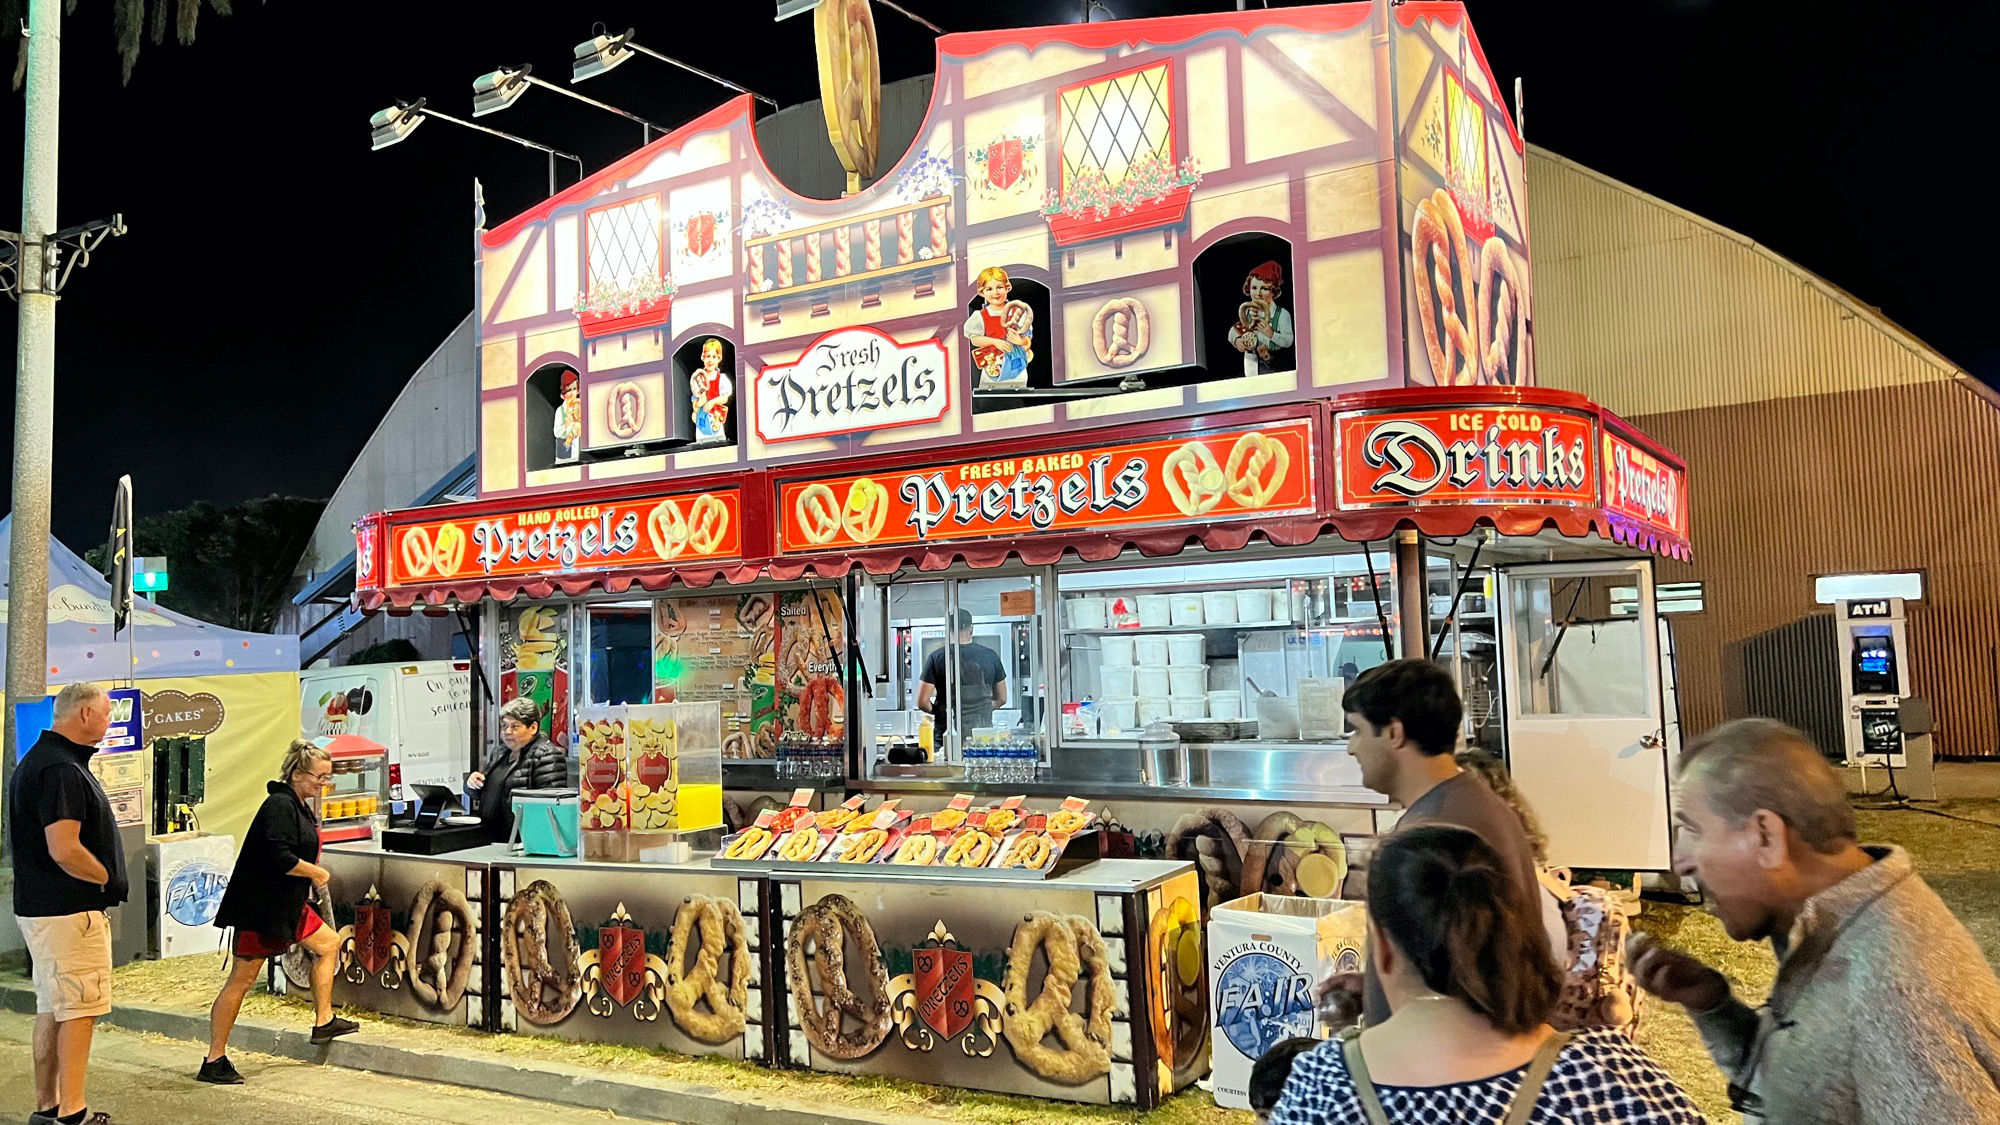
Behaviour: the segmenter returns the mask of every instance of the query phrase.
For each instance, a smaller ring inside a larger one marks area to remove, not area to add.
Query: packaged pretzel
[[[830,861],[845,863],[877,863],[893,849],[899,837],[904,835],[899,826],[909,814],[898,809],[896,800],[885,801],[868,820],[851,822],[847,831],[836,837],[826,853]]]
[[[732,860],[755,860],[763,857],[780,834],[773,829],[781,810],[768,809],[760,813],[753,825],[723,841],[720,858]]]

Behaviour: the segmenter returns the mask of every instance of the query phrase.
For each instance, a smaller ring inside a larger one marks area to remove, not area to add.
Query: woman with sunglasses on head
[[[227,1043],[242,1004],[270,957],[280,956],[297,943],[314,953],[311,988],[316,1015],[310,1041],[318,1045],[358,1030],[359,1024],[332,1015],[332,984],[338,960],[336,930],[307,902],[313,890],[326,885],[331,875],[316,862],[320,856],[319,823],[309,802],[321,794],[333,770],[326,750],[306,740],[294,740],[286,751],[278,779],[267,783],[267,798],[251,823],[217,913],[215,926],[234,929],[232,972],[212,1006],[210,1047],[196,1078],[211,1084],[239,1084],[245,1081],[226,1056]]]
[[[1503,860],[1474,833],[1454,826],[1410,828],[1385,840],[1374,853],[1368,876],[1368,954],[1378,972],[1391,1009],[1390,1019],[1323,1044],[1297,1060],[1271,1118],[1273,1125],[1399,1125],[1451,1121],[1463,1125],[1548,1125],[1579,1121],[1688,1125],[1706,1120],[1674,1082],[1621,1032],[1603,1029],[1560,1035],[1545,1023],[1559,993],[1560,975],[1538,917],[1528,911]]]

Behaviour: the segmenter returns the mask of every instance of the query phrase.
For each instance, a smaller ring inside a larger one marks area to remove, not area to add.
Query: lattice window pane
[[[661,202],[659,196],[650,196],[623,204],[589,212],[587,216],[588,265],[588,284],[592,291],[604,289],[624,290],[647,278],[657,279],[661,272]]]
[[[1156,152],[1169,161],[1173,159],[1171,90],[1169,65],[1164,63],[1135,72],[1067,90],[1061,94],[1061,156],[1065,181],[1086,169],[1097,169],[1113,187],[1122,181],[1133,163],[1143,155]]]

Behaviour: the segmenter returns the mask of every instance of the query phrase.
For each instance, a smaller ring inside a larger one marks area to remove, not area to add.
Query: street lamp
[[[650,143],[652,131],[669,132],[667,127],[601,101],[577,93],[569,89],[533,76],[531,66],[525,64],[518,67],[503,67],[477,78],[473,84],[475,118],[508,108],[524,94],[531,85],[549,89],[565,96],[621,116],[642,125],[644,141]]]
[[[605,24],[595,25],[593,38],[574,47],[572,82],[579,82],[608,72],[638,54],[643,54],[675,66],[777,108],[779,104],[771,98],[750,90],[734,82],[634,42],[635,28],[613,36],[606,33]]]
[[[509,133],[461,119],[427,107],[426,99],[419,98],[412,102],[401,101],[371,116],[371,150],[380,150],[405,140],[424,120],[433,117],[500,138],[548,154],[549,193],[552,197],[556,192],[556,161],[558,157],[577,163],[580,179],[583,170],[580,158],[573,154]]]

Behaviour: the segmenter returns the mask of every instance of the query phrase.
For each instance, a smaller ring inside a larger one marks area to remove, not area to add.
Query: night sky
[[[533,63],[539,75],[566,84],[571,47],[598,21],[639,28],[639,39],[791,104],[815,97],[810,18],[771,23],[772,0],[701,3],[278,3],[203,18],[196,46],[146,46],[130,85],[121,87],[107,4],[90,2],[65,26],[62,224],[122,211],[131,229],[72,280],[59,315],[55,531],[78,550],[103,539],[114,477],[133,473],[140,515],[204,499],[224,503],[273,492],[328,496],[409,375],[471,306],[471,178],[484,180],[489,221],[496,224],[545,195],[544,157],[436,120],[396,148],[370,153],[366,118],[402,96],[469,118],[472,78],[501,64]],[[1473,20],[1502,85],[1526,78],[1529,139],[1754,238],[1855,294],[1988,381],[2000,382],[1991,281],[1978,269],[1993,208],[1976,170],[2000,59],[1991,0],[1901,6],[1832,2],[1774,5],[1748,0],[1628,0],[1596,4],[1471,0]],[[637,146],[638,126],[542,89],[486,122],[578,153],[592,172]],[[712,107],[730,92],[657,62],[639,58],[579,90],[674,126]],[[1081,0],[904,1],[949,31],[1076,20]],[[930,71],[930,33],[878,5],[886,81]],[[18,220],[19,95],[0,124],[0,151],[9,152],[0,215]],[[1229,1],[1104,0],[1121,18],[1227,8]],[[0,350],[14,352],[13,308],[0,309]],[[12,394],[0,394],[0,425],[11,456]]]

